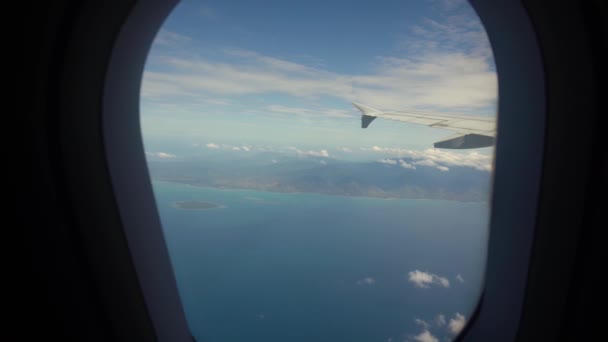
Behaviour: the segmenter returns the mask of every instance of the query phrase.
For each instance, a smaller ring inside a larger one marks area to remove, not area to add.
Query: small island
[[[192,200],[188,200],[186,201],[179,201],[173,202],[173,207],[178,209],[195,210],[204,210],[216,208],[222,208],[223,206],[214,203],[202,201]]]

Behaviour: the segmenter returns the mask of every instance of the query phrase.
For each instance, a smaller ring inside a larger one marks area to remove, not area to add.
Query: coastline
[[[436,198],[399,197],[362,196],[354,195],[333,194],[316,192],[290,191],[275,191],[263,189],[247,188],[217,187],[195,184],[185,181],[161,179],[151,179],[152,183],[157,182],[176,184],[197,188],[226,191],[250,191],[274,194],[287,194],[316,195],[336,197],[342,197],[360,199],[365,199],[386,200],[390,201],[397,200],[424,201],[440,201],[466,203],[484,203],[488,205],[489,201],[463,200]],[[175,209],[190,210],[208,210],[206,209],[189,209],[177,208]],[[221,209],[219,208],[208,208],[211,209]]]
[[[211,202],[203,201],[198,201],[188,200],[186,201],[175,201],[171,202],[171,207],[175,209],[181,210],[196,211],[203,211],[215,209],[223,209],[228,207],[223,205]],[[185,207],[184,204],[188,205],[193,204],[198,205],[198,207]]]

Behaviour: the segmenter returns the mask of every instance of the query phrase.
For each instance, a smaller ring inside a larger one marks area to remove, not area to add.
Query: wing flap
[[[461,134],[454,137],[449,138],[441,141],[435,142],[433,146],[436,148],[455,149],[464,149],[479,148],[493,146],[495,143],[495,137],[476,134]]]

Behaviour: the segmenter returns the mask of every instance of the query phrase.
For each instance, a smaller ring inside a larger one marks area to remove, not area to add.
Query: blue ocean
[[[276,193],[248,190],[230,190],[196,187],[183,184],[154,181],[154,190],[181,297],[192,334],[198,342],[305,342],[322,341],[369,342],[406,341],[426,330],[441,341],[454,337],[448,328],[449,319],[457,313],[469,318],[480,296],[485,262],[489,203],[432,200],[384,199],[333,196],[307,193]],[[408,278],[408,273],[416,270],[435,274],[449,280],[449,287],[431,283],[426,287],[415,286]],[[177,209],[174,202],[192,200],[215,203],[221,207],[201,210]],[[446,323],[437,323],[437,316],[445,315]]]

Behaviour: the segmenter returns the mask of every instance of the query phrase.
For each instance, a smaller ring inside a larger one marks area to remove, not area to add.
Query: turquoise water
[[[197,341],[350,341],[402,341],[420,333],[423,329],[413,321],[417,318],[432,322],[440,312],[448,319],[458,312],[468,318],[477,302],[482,282],[487,234],[488,204],[455,201],[359,198],[308,194],[289,194],[242,190],[227,190],[204,188],[165,182],[154,182],[154,189],[180,293],[191,330]],[[450,286],[446,288],[435,285],[420,289],[408,280],[408,271],[426,271],[449,279]],[[202,210],[182,210],[171,207],[174,201],[197,200],[220,204],[222,208]],[[431,325],[429,331],[440,340],[451,337],[446,325]],[[465,282],[455,279],[459,273]]]

